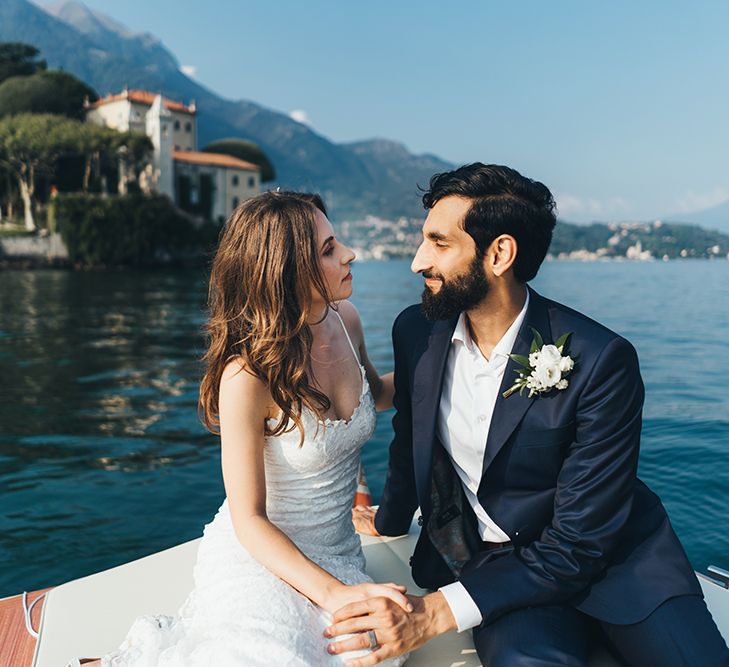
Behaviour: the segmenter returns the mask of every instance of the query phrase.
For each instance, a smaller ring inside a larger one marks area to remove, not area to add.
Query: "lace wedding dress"
[[[368,653],[362,650],[336,656],[328,655],[323,630],[331,621],[332,616],[269,571],[248,553],[234,534],[227,498],[204,530],[194,570],[194,588],[175,616],[162,615],[137,617],[120,648],[102,657],[102,667],[272,667],[341,666],[348,660]],[[360,401],[349,420],[320,421],[310,412],[304,411],[305,442],[300,448],[298,430],[267,439],[264,450],[267,491],[266,508],[269,519],[289,536],[304,554],[347,585],[372,581],[364,572],[365,561],[351,517],[361,446],[371,437],[375,424],[375,408],[362,365],[362,386]],[[381,663],[392,666],[403,664],[405,657]]]

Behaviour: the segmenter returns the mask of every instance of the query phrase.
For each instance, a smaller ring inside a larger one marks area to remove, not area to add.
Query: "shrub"
[[[218,228],[210,229],[211,224],[199,226],[190,218],[181,213],[166,196],[134,194],[106,198],[94,195],[62,194],[57,199],[57,222],[59,231],[67,247],[70,260],[77,265],[131,266],[150,265],[201,256],[217,240]]]

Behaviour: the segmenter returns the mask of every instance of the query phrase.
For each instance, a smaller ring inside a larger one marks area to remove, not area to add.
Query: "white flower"
[[[563,373],[569,372],[573,369],[574,365],[574,361],[568,356],[564,356],[566,357],[562,357],[559,363],[559,370]]]
[[[541,390],[542,384],[540,380],[536,376],[534,372],[526,379],[526,384],[527,388]]]
[[[555,363],[549,363],[545,362],[540,359],[540,362],[534,370],[534,374],[537,380],[546,388],[550,388],[556,385],[561,380],[561,373],[559,369],[559,362]]]
[[[551,365],[559,364],[562,357],[558,348],[554,345],[544,345],[539,353],[539,362]]]
[[[525,385],[528,390],[529,388],[529,397],[531,398],[534,394],[539,392],[544,391],[545,388],[540,381],[536,377],[534,373],[532,373],[526,378]]]
[[[563,359],[557,347],[553,345],[544,345],[539,352],[537,361],[534,367],[534,375],[546,390],[556,385],[562,378],[561,364]]]
[[[539,351],[529,354],[529,362],[532,367],[536,367],[539,361]]]
[[[559,390],[563,390],[567,388],[569,384],[568,380],[564,378],[563,377],[555,386],[555,388]]]

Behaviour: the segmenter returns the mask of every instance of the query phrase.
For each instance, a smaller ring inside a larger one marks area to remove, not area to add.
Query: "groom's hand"
[[[374,525],[374,520],[376,513],[376,509],[372,507],[357,505],[352,510],[352,518],[356,531],[363,534],[375,536],[380,536]]]
[[[377,646],[369,655],[346,662],[349,667],[368,667],[376,664],[387,658],[395,657],[418,648],[434,637],[457,628],[456,623],[449,606],[441,592],[434,592],[423,597],[408,596],[413,606],[413,612],[406,612],[398,605],[386,598],[373,598],[347,605],[335,613],[332,624],[324,633],[327,638],[350,633],[360,633],[347,639],[330,643],[328,649],[329,653],[336,654],[354,650],[370,648],[370,641],[367,631],[374,630],[377,638]]]

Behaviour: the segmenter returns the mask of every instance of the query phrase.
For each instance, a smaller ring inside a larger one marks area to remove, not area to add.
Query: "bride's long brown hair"
[[[266,192],[243,202],[233,213],[227,222],[212,265],[208,296],[209,318],[207,324],[208,347],[203,357],[205,372],[201,383],[198,412],[202,422],[213,433],[219,434],[219,387],[225,365],[231,357],[241,356],[249,372],[265,383],[282,414],[276,425],[265,424],[265,435],[276,435],[298,428],[303,442],[302,408],[306,407],[321,417],[330,407],[330,399],[313,385],[310,372],[312,333],[308,323],[312,313],[312,286],[327,303],[331,302],[319,265],[315,217],[317,208],[327,214],[319,195],[289,192]]]

